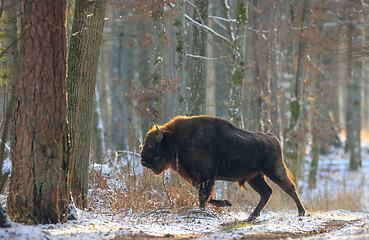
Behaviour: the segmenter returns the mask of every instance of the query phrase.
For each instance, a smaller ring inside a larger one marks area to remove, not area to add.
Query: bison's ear
[[[157,132],[156,141],[159,142],[163,139],[163,134],[159,128],[157,124],[156,123]]]

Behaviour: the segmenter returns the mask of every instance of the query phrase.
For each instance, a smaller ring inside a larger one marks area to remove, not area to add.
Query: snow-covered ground
[[[300,237],[306,239],[369,239],[369,180],[369,153],[368,148],[363,148],[363,158],[361,170],[356,172],[347,171],[348,167],[348,155],[343,153],[342,149],[335,149],[333,153],[322,157],[319,163],[318,180],[318,187],[313,190],[308,190],[306,185],[307,179],[303,179],[300,183],[303,189],[301,197],[304,204],[314,198],[324,200],[327,191],[332,197],[335,192],[346,191],[350,194],[350,188],[363,195],[357,204],[363,212],[353,212],[346,210],[334,210],[323,212],[310,212],[304,217],[297,217],[297,210],[290,210],[275,212],[264,210],[256,222],[249,224],[242,223],[248,216],[250,212],[243,212],[231,207],[218,211],[207,210],[203,211],[197,208],[186,208],[177,210],[162,209],[149,211],[138,214],[134,214],[129,212],[112,214],[98,214],[87,211],[77,210],[78,219],[62,224],[54,224],[31,226],[13,223],[11,228],[5,229],[0,229],[0,239],[112,239],[119,236],[129,236],[136,235],[138,239],[142,236],[149,235],[160,237],[171,237],[207,239],[239,239],[253,234],[274,233],[312,233]],[[324,228],[331,222],[340,223],[334,230],[330,229],[326,234]],[[109,169],[102,169],[105,173],[109,176]],[[306,163],[308,167],[309,158]]]
[[[309,239],[317,239],[317,237],[327,239],[331,236],[346,238],[349,234],[354,234],[369,238],[369,213],[357,213],[341,210],[337,210],[326,212],[314,212],[305,217],[298,217],[294,211],[280,212],[264,212],[258,221],[252,224],[236,224],[230,227],[224,226],[224,224],[245,220],[247,214],[242,212],[236,213],[231,212],[220,214],[207,211],[203,212],[197,209],[192,209],[183,214],[179,214],[166,211],[155,211],[146,214],[133,216],[110,215],[94,214],[80,211],[81,216],[79,220],[70,221],[64,224],[54,224],[33,226],[29,226],[13,223],[13,227],[6,229],[0,229],[0,239],[112,239],[118,236],[136,235],[144,236],[145,234],[164,237],[196,237],[200,239],[238,239],[253,234],[279,232],[311,232],[324,226],[324,223],[334,220],[348,221],[339,230],[335,230],[330,233],[317,235],[309,237]],[[352,222],[351,221],[361,219],[360,221]]]

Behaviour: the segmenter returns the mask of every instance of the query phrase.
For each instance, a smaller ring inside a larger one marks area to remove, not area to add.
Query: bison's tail
[[[238,182],[239,187],[243,190],[247,190],[244,185],[245,181],[246,180],[242,180]]]

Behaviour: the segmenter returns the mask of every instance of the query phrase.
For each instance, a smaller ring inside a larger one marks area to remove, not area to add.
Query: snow
[[[0,239],[7,239],[108,239],[112,239],[117,236],[128,235],[142,235],[144,234],[156,236],[196,237],[199,239],[237,239],[250,234],[269,232],[296,232],[317,230],[325,222],[333,220],[350,220],[365,219],[354,224],[343,228],[338,231],[334,231],[335,236],[344,236],[348,234],[352,234],[358,231],[364,231],[369,237],[368,219],[369,213],[358,213],[342,210],[337,210],[326,212],[314,212],[305,217],[298,217],[295,211],[279,212],[265,212],[256,223],[250,224],[240,228],[226,230],[222,230],[222,224],[231,222],[244,220],[248,214],[244,212],[215,213],[210,211],[202,211],[198,209],[190,209],[185,212],[180,214],[173,211],[166,210],[160,211],[152,211],[152,213],[128,216],[101,214],[96,214],[79,210],[80,215],[78,220],[69,221],[64,224],[52,224],[33,226],[29,226],[13,223],[13,227],[6,229],[0,229]]]
[[[298,217],[296,209],[290,210],[281,210],[277,212],[263,210],[260,217],[253,223],[241,223],[250,215],[250,209],[241,210],[233,207],[219,209],[210,207],[205,211],[198,208],[169,209],[165,208],[137,213],[127,210],[117,213],[111,212],[103,214],[85,210],[76,209],[77,220],[70,220],[66,223],[29,226],[24,224],[12,223],[12,227],[0,230],[0,239],[112,239],[118,236],[147,235],[162,237],[173,237],[205,239],[239,239],[248,235],[264,233],[281,233],[286,232],[295,233],[316,231],[325,226],[326,223],[334,220],[347,221],[342,227],[327,233],[317,234],[305,237],[303,239],[369,239],[369,187],[367,174],[369,170],[369,148],[363,147],[362,152],[362,167],[359,171],[351,172],[347,170],[349,155],[339,148],[333,149],[331,153],[326,156],[321,156],[318,168],[318,188],[309,191],[307,187],[307,174],[298,185],[303,189],[300,195],[305,206],[310,199],[324,199],[323,193],[328,191],[333,197],[335,192],[351,189],[355,190],[360,189],[363,201],[359,203],[364,212],[356,212],[339,209],[327,211],[309,211],[305,217]],[[99,170],[106,177],[111,177],[117,169],[116,160],[108,165],[95,165],[95,169]],[[123,152],[119,154],[129,155],[129,162],[133,163],[140,160],[135,154],[130,152]],[[309,169],[310,158],[306,156],[305,169]],[[7,159],[5,166],[9,170],[10,163]]]

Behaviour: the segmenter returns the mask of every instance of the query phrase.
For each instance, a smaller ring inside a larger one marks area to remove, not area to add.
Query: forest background
[[[311,154],[309,188],[315,189],[319,155],[328,153],[332,147],[343,146],[350,154],[349,168],[354,171],[361,167],[361,135],[368,127],[368,84],[365,66],[367,57],[366,26],[368,6],[365,1],[295,1],[253,0],[219,1],[212,0],[176,1],[149,0],[143,1],[41,1],[4,1],[2,5],[2,81],[3,135],[10,131],[9,146],[13,163],[7,210],[13,220],[27,222],[61,221],[62,213],[68,211],[65,206],[71,190],[79,206],[88,207],[88,176],[90,163],[114,163],[119,159],[139,153],[142,140],[151,125],[166,122],[177,115],[212,115],[228,119],[239,127],[253,131],[272,132],[281,140],[287,165],[298,180],[303,167],[302,160],[305,154]],[[147,182],[156,182],[145,172],[139,176],[135,173],[128,176],[127,182],[135,182],[134,187],[126,186],[125,199],[136,197],[140,192],[138,185],[148,188]],[[38,114],[40,99],[44,99],[46,109],[55,102],[61,104],[52,119]],[[40,206],[41,199],[51,193],[39,187],[46,183],[55,187],[49,204]],[[40,30],[47,25],[51,28],[61,24],[51,36]],[[61,47],[59,50],[45,48],[43,40]],[[54,69],[53,77],[43,80],[46,70]],[[170,174],[166,181],[173,183],[180,181],[176,176]],[[25,126],[35,130],[32,136],[24,134]],[[224,184],[225,194],[229,195],[233,185]],[[6,114],[12,121],[10,129],[6,127]],[[59,129],[55,136],[51,134],[49,129]],[[33,179],[24,183],[24,174]],[[49,168],[57,165],[66,172],[60,173],[58,168]],[[55,86],[55,92],[43,90]],[[49,83],[39,91],[38,85]],[[137,163],[126,161],[126,167]],[[54,118],[55,126],[48,124]],[[55,176],[55,182],[50,180],[50,176]],[[26,154],[24,149],[33,149]],[[69,41],[57,42],[65,38]],[[53,66],[47,65],[49,59]],[[42,44],[37,45],[38,38]]]

